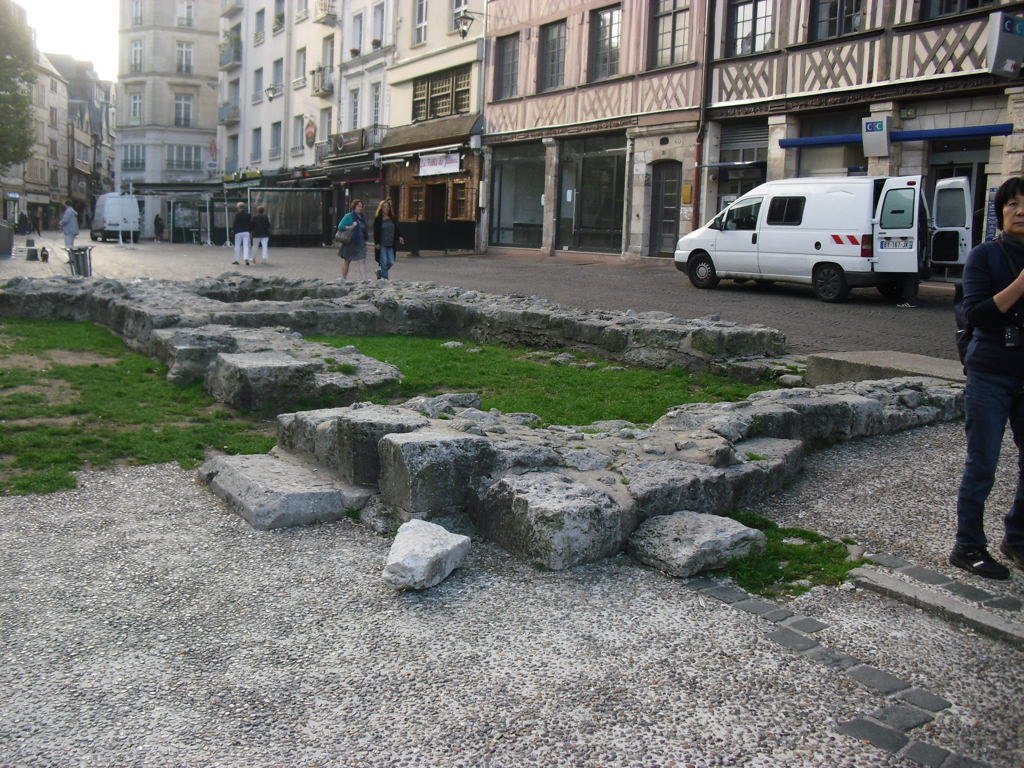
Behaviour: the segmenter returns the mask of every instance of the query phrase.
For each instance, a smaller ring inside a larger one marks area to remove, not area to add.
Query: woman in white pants
[[[241,250],[246,265],[250,265],[250,233],[252,225],[252,217],[246,209],[245,203],[239,202],[237,205],[237,212],[233,222],[234,244],[234,264],[238,264]]]

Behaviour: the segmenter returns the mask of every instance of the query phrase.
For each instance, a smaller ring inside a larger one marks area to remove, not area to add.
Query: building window
[[[135,121],[140,121],[142,117],[142,93],[133,93],[129,95],[129,118]]]
[[[178,3],[178,9],[177,26],[182,27],[193,27],[195,22],[195,16],[194,3],[190,0],[186,0]]]
[[[442,117],[469,111],[470,103],[471,66],[465,66],[454,70],[449,70],[414,80],[413,105],[413,121],[437,117]]]
[[[254,128],[252,131],[252,145],[250,155],[250,162],[260,162],[262,158],[262,128]]]
[[[652,44],[652,67],[660,67],[681,63],[689,59],[690,20],[689,15],[690,0],[654,0],[653,5]]]
[[[273,71],[273,78],[271,86],[279,86],[283,85],[283,59],[277,59],[272,63]]]
[[[49,157],[54,158],[58,158],[58,147],[56,139],[49,139]]]
[[[180,127],[191,127],[192,123],[192,111],[193,99],[192,95],[177,94],[175,97],[175,126]]]
[[[306,48],[302,48],[296,51],[295,60],[295,72],[298,78],[304,79],[306,74],[306,63],[307,59],[306,52]]]
[[[329,107],[321,110],[320,129],[320,133],[325,139],[333,133],[333,119],[332,108]]]
[[[591,17],[592,52],[591,63],[591,80],[596,81],[615,76],[619,73],[619,62],[621,19],[621,7],[615,7],[594,12]]]
[[[303,149],[304,127],[304,115],[298,115],[293,118],[293,125],[292,154],[302,153]]]
[[[863,23],[862,4],[861,0],[816,0],[812,4],[812,21],[811,28],[814,39],[819,40],[855,33],[863,30]]]
[[[994,0],[922,0],[921,16],[923,20],[962,13],[994,5]]]
[[[422,220],[424,211],[424,186],[417,186],[410,189],[411,195],[412,220]]]
[[[145,171],[145,149],[144,145],[138,144],[132,144],[123,146],[122,165],[122,171]]]
[[[359,89],[351,89],[349,98],[350,108],[350,122],[349,129],[354,130],[359,127],[359,98],[360,94]]]
[[[268,159],[272,160],[280,158],[281,154],[282,134],[282,123],[278,121],[271,124],[270,143],[268,153]]]
[[[468,201],[467,186],[464,184],[455,184],[452,188],[452,218],[459,219],[465,219],[468,215]]]
[[[143,64],[143,45],[142,41],[132,41],[130,48],[130,72],[134,74],[142,73]]]
[[[413,45],[421,44],[426,42],[427,28],[427,0],[414,0],[414,22]]]
[[[381,104],[382,88],[381,83],[373,83],[371,87],[372,105],[371,103],[372,113],[372,123],[375,125],[381,125]]]
[[[191,74],[193,70],[193,44],[186,42],[177,42],[177,73],[187,74]]]
[[[459,20],[463,11],[468,10],[468,0],[451,0],[452,4],[452,10],[450,31],[457,31],[459,28]]]
[[[49,125],[52,127],[57,127],[58,123],[58,109],[55,107],[49,107]]]
[[[497,52],[495,73],[496,77],[495,88],[495,98],[500,100],[517,96],[519,45],[519,34],[497,38]]]
[[[253,93],[252,95],[253,103],[257,103],[263,100],[263,76],[264,72],[262,67],[254,70],[253,85]]]
[[[379,3],[373,7],[372,14],[372,21],[373,25],[372,30],[373,39],[377,40],[383,45],[384,29],[384,24],[385,8],[383,3]]]
[[[772,26],[771,0],[730,0],[728,20],[728,40],[727,55],[734,56],[761,52],[766,50],[771,46]]]
[[[202,155],[200,146],[176,145],[169,145],[167,148],[167,161],[166,168],[170,170],[193,171],[198,171],[202,170]]]
[[[561,21],[540,28],[540,48],[539,91],[545,91],[564,86],[566,35],[566,21]]]
[[[254,36],[254,40],[261,42],[265,31],[265,9],[259,9],[255,15]]]
[[[363,15],[360,13],[353,15],[351,29],[350,49],[357,52],[362,50],[363,28]]]
[[[143,19],[142,0],[132,0],[131,5],[131,27],[140,27],[143,23]]]
[[[325,77],[328,81],[332,81],[332,75],[334,67],[333,63],[335,55],[335,43],[334,36],[331,35],[324,38],[322,42],[322,65],[327,71]]]

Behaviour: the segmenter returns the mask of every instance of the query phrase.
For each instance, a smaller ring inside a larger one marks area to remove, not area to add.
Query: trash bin
[[[72,276],[91,277],[91,254],[92,246],[65,249],[69,255],[69,263],[71,267]]]

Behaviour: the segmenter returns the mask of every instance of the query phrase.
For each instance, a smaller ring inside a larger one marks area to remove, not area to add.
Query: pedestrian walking
[[[404,244],[394,212],[392,199],[388,198],[378,204],[373,224],[373,235],[375,246],[375,255],[379,267],[376,273],[377,278],[389,279],[389,270],[395,262],[395,249],[396,243]]]
[[[963,362],[967,375],[965,398],[966,463],[958,494],[956,536],[949,563],[978,576],[995,579],[1008,579],[1011,571],[988,553],[984,524],[985,504],[992,489],[1007,420],[1018,450],[1018,476],[1016,492],[1009,511],[1004,518],[1004,534],[998,550],[1018,567],[1024,570],[1024,346],[1021,339],[1024,322],[1024,178],[1010,178],[999,187],[994,202],[999,233],[995,241],[983,243],[969,252],[964,269],[962,311],[974,331]]]
[[[339,251],[339,256],[344,259],[342,270],[342,277],[346,280],[352,261],[358,262],[361,280],[366,281],[366,245],[368,238],[367,226],[363,213],[363,202],[357,198],[351,205],[350,212],[345,215],[338,224],[338,235],[350,230],[352,238],[347,242],[343,241]]]
[[[32,224],[34,233],[42,237],[41,228],[41,214],[37,211],[32,217]]]
[[[263,206],[257,206],[256,213],[252,218],[252,225],[251,234],[253,252],[262,246],[262,262],[265,266],[268,262],[268,245],[270,230],[270,223]]]
[[[251,214],[247,211],[245,203],[240,202],[236,204],[237,210],[232,227],[234,246],[234,264],[239,264],[240,251],[247,267],[250,263],[250,235],[252,224]]]
[[[29,219],[26,213],[23,211],[18,215],[19,233],[22,236],[26,236],[29,232]]]
[[[164,222],[159,212],[154,218],[154,223],[153,221],[155,240],[157,242],[162,242],[164,230]]]
[[[74,242],[75,238],[79,233],[79,228],[77,214],[72,205],[71,200],[65,200],[65,209],[59,224],[59,230],[63,233],[66,248],[74,248]]]

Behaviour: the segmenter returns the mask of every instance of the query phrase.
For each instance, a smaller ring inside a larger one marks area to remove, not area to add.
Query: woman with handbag
[[[336,237],[341,243],[338,254],[344,261],[342,269],[342,277],[346,280],[352,261],[358,262],[361,280],[366,281],[366,246],[368,239],[368,232],[366,222],[362,212],[363,204],[361,200],[357,199],[351,203],[350,211],[339,222]]]

